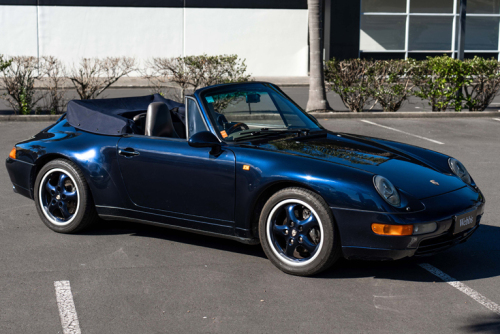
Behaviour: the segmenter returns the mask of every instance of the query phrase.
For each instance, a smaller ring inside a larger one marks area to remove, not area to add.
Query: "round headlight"
[[[377,174],[374,178],[374,185],[377,191],[384,200],[388,203],[396,207],[399,207],[401,203],[401,200],[397,190],[391,182],[386,178]]]
[[[449,158],[449,160],[448,160],[451,171],[457,176],[464,182],[469,185],[472,183],[471,178],[468,172],[463,164],[457,160],[453,158]]]

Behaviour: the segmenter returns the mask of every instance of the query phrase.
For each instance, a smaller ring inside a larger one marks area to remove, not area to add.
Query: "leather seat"
[[[165,137],[176,138],[180,138],[175,130],[171,116],[171,114],[168,108],[165,103],[161,102],[154,102],[149,104],[146,115],[145,130],[145,136]]]

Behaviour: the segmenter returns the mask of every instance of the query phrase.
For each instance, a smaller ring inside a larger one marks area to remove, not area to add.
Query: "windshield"
[[[212,121],[216,126],[222,137],[227,141],[234,141],[248,139],[290,131],[312,131],[322,129],[320,125],[291,101],[278,89],[271,84],[256,83],[222,86],[201,92],[201,98],[209,114]]]

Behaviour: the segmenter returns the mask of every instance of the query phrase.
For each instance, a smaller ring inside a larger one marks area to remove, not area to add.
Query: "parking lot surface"
[[[312,278],[293,277],[280,272],[266,258],[260,246],[243,245],[233,241],[126,222],[105,222],[77,235],[56,234],[44,226],[38,216],[33,201],[14,193],[5,167],[0,168],[0,333],[62,333],[64,324],[60,318],[58,303],[65,280],[69,281],[71,297],[81,333],[405,333],[500,333],[500,281],[500,121],[486,118],[470,119],[412,119],[320,120],[329,130],[354,133],[400,141],[446,153],[463,162],[486,197],[486,213],[481,221],[482,225],[469,241],[432,257],[389,262],[339,261],[331,270]],[[48,123],[5,123],[0,123],[0,146],[6,158],[13,144],[44,128]],[[434,268],[447,276],[438,277],[427,268]],[[452,278],[447,284],[442,277]]]

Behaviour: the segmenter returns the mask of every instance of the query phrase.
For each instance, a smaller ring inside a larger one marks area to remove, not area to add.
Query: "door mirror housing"
[[[193,147],[219,147],[222,145],[221,144],[218,138],[212,133],[208,131],[201,131],[191,136],[188,141],[188,144]]]

